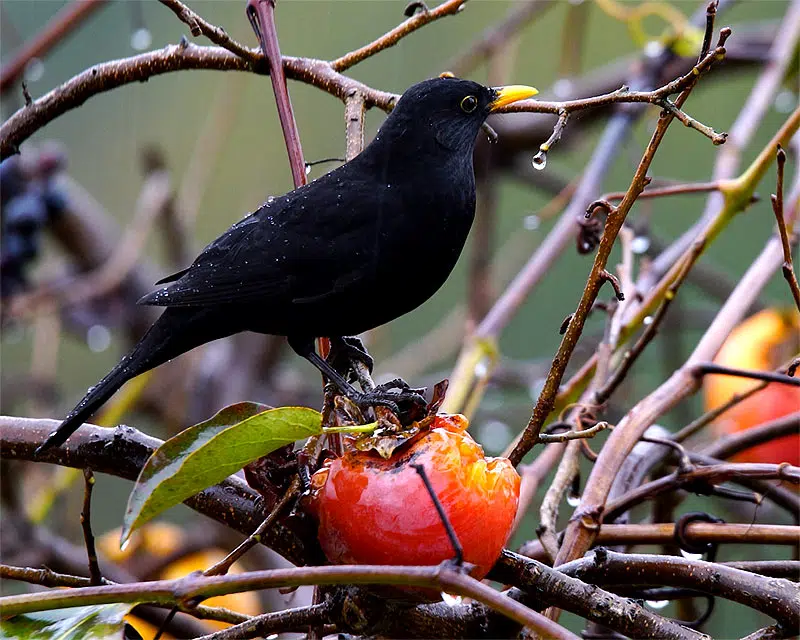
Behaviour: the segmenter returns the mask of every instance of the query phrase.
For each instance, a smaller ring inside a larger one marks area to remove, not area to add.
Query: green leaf
[[[146,462],[132,491],[124,517],[121,544],[126,542],[134,530],[163,511],[185,500],[206,488],[220,482],[250,463],[287,444],[322,433],[321,414],[313,409],[301,407],[287,407],[272,409],[257,403],[244,402],[227,407],[210,419],[187,429],[163,443]]]
[[[125,636],[126,624],[123,619],[135,605],[131,604],[113,604],[107,605],[60,609],[15,616],[8,619],[0,620],[0,638],[9,638],[46,640],[122,640]]]

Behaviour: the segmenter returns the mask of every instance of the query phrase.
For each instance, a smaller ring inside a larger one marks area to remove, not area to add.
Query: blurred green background
[[[39,131],[30,142],[56,139],[67,148],[70,174],[100,201],[122,227],[130,220],[141,185],[140,151],[153,143],[164,151],[177,185],[189,165],[212,104],[226,97],[232,123],[202,190],[194,237],[197,250],[271,195],[287,192],[292,185],[269,78],[242,73],[191,71],[163,75],[96,96]],[[177,42],[188,28],[155,0],[127,0],[106,5],[44,59],[41,77],[28,85],[34,99],[94,63],[134,55],[130,37],[141,26],[151,31],[153,48]],[[282,52],[289,55],[332,59],[381,35],[403,19],[404,2],[388,0],[283,0],[278,3],[277,22]],[[514,5],[500,0],[471,0],[461,14],[430,24],[390,49],[350,70],[349,74],[371,86],[400,93],[412,83],[444,72],[444,65]],[[580,257],[569,248],[501,336],[502,355],[516,361],[549,362],[559,342],[558,327],[576,305],[591,264],[591,256]],[[775,189],[773,171],[758,189],[763,199],[738,218],[702,258],[738,281],[774,228],[768,193]],[[307,161],[344,155],[343,106],[338,100],[312,87],[292,82],[289,87]],[[547,90],[557,79],[563,26],[569,2],[563,0],[523,31],[510,80]],[[431,330],[452,307],[465,299],[468,246],[454,275],[430,302],[381,331],[372,351],[378,364]],[[675,123],[660,149],[650,174],[658,178],[695,181],[709,180],[718,149],[702,136]],[[731,127],[758,74],[755,69],[703,80],[685,107],[692,116],[722,132]],[[58,353],[61,408],[64,412],[118,360],[122,343],[117,339],[103,353],[92,353],[81,339],[69,338]],[[472,427],[489,451],[496,452],[526,423],[534,398],[529,392],[503,393],[490,390]],[[495,248],[521,233],[533,251],[552,223],[528,231],[523,222],[549,200],[549,196],[504,176],[501,180]],[[581,65],[583,73],[638,51],[625,26],[591,6]],[[6,61],[18,44],[36,33],[65,2],[12,0],[3,2],[1,54]],[[637,205],[636,214],[647,208],[656,235],[665,241],[675,237],[699,216],[706,200],[701,194]],[[189,3],[198,13],[246,44],[256,45],[241,0],[194,0]],[[650,133],[658,109],[652,108],[638,126],[630,144],[619,150],[603,190],[625,190]],[[625,396],[638,401],[670,373],[664,351],[655,345],[636,363]],[[603,126],[598,124],[568,149],[556,146],[549,156],[547,170],[570,180],[584,165]],[[18,327],[4,332],[0,346],[4,382],[28,370],[30,359],[30,328]],[[722,15],[717,26],[738,24],[782,18],[788,3],[783,0],[743,0]],[[783,106],[771,106],[741,160],[745,167],[784,121],[787,102],[794,109],[797,96],[782,94]],[[739,606],[730,615],[716,614],[709,630],[717,637],[734,637],[767,621]],[[681,293],[683,311],[712,310],[720,304],[688,285]],[[97,513],[99,530],[119,524],[123,505],[109,504]],[[763,297],[779,305],[791,302],[783,280],[776,275]],[[102,479],[97,497],[128,491],[130,484]],[[681,340],[687,356],[703,329],[697,326],[686,329]],[[4,120],[20,105],[19,96],[6,96],[1,105]],[[428,372],[447,376],[454,358],[428,365]],[[368,136],[373,135],[385,115],[375,110],[368,112]],[[311,380],[318,375],[309,365],[290,355],[299,372]],[[603,319],[598,315],[587,324],[587,335],[601,332]],[[754,549],[732,549],[724,556],[755,558]],[[696,11],[699,2],[672,2],[687,15]],[[155,262],[162,261],[163,249],[153,240],[148,251]],[[471,77],[480,81],[487,77],[483,65]],[[328,169],[325,165],[313,168],[311,179]],[[697,415],[700,405],[693,400],[689,416]],[[675,416],[666,416],[664,424],[677,427]],[[647,23],[653,32],[660,33],[660,22]],[[795,158],[789,158],[788,175],[793,175]],[[147,430],[147,423],[129,422]],[[247,398],[269,403],[270,398]]]

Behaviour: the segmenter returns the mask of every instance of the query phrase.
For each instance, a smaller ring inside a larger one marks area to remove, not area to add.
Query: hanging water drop
[[[581,499],[580,495],[569,494],[566,499],[567,504],[573,508],[577,507],[580,503]]]
[[[653,317],[651,316],[647,316],[643,319],[643,323],[645,326],[649,326],[653,321]]]
[[[687,559],[692,560],[703,560],[703,553],[694,553],[681,549],[680,550],[681,555]]]
[[[534,169],[540,171],[546,169],[547,159],[547,153],[541,150],[532,158],[532,165]]]
[[[307,163],[305,165],[305,174],[308,175],[311,173],[311,165]]]
[[[445,592],[441,592],[441,597],[445,604],[452,607],[459,606],[462,602],[463,598],[459,595],[452,595]]]
[[[669,604],[669,600],[663,600],[653,601],[649,600],[645,602],[650,608],[658,610],[665,608]]]

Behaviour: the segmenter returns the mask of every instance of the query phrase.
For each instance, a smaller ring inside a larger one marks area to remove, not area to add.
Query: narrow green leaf
[[[322,432],[320,412],[302,407],[287,407],[272,409],[260,404],[245,402],[226,407],[209,420],[189,428],[163,443],[146,462],[129,498],[123,524],[121,544],[125,543],[134,530],[158,514],[222,480],[275,449]]]
[[[0,638],[48,640],[122,640],[125,636],[126,624],[123,619],[135,605],[131,604],[110,604],[112,605],[91,606],[65,609],[59,609],[14,616],[8,619],[0,620]]]

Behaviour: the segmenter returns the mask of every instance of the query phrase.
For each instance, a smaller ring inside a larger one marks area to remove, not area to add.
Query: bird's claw
[[[421,410],[427,408],[427,401],[423,395],[425,389],[414,389],[399,378],[377,386],[373,390],[360,394],[355,401],[359,406],[384,406],[388,408],[399,417],[402,413],[410,413],[415,416]]]

